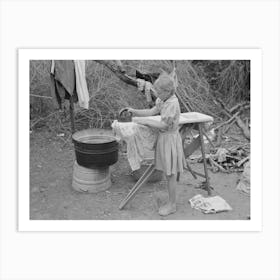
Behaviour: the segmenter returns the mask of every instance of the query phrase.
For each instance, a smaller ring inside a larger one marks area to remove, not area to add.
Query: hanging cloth
[[[75,69],[76,79],[76,87],[79,103],[80,106],[86,109],[90,108],[89,107],[89,94],[87,85],[86,81],[85,66],[85,61],[83,60],[74,60]]]
[[[139,92],[143,92],[144,91],[146,99],[147,102],[150,103],[152,102],[151,89],[152,91],[152,84],[149,82],[139,78],[137,80],[137,87]]]
[[[76,102],[78,101],[78,98],[76,90],[76,86],[75,69],[73,60],[53,60],[51,66],[50,72],[51,84],[51,94],[53,98],[55,106],[61,109],[65,99],[70,99],[71,95],[73,97],[73,101]]]

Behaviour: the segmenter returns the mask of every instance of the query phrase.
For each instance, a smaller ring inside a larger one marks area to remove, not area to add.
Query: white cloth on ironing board
[[[113,120],[112,127],[115,134],[118,138],[125,141],[127,145],[127,158],[130,165],[132,171],[139,169],[141,166],[142,161],[149,159],[154,159],[155,148],[156,140],[157,142],[158,131],[157,129],[153,129],[149,127],[132,122],[118,122],[117,120]]]

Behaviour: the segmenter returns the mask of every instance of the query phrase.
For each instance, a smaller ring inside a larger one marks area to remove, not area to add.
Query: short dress
[[[183,170],[186,166],[186,161],[184,155],[181,136],[179,132],[179,128],[180,108],[179,104],[178,99],[175,95],[173,95],[164,102],[157,98],[155,105],[159,112],[161,116],[161,120],[169,126],[164,130],[160,130],[156,146],[155,153],[155,168],[164,172],[168,176],[179,172],[183,172]]]

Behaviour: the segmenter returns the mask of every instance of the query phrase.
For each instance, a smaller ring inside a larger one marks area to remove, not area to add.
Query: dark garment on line
[[[141,73],[140,71],[136,70],[136,78],[138,79],[142,79],[149,82],[153,84],[157,79],[160,75],[160,73]],[[149,103],[149,108],[150,108],[154,107],[156,99],[157,98],[153,95],[151,95],[152,102]]]
[[[141,73],[140,71],[136,70],[136,78],[142,79],[149,82],[153,84],[156,80],[159,77],[160,73]]]
[[[54,63],[54,74],[50,73],[51,85],[50,90],[51,88],[51,94],[53,98],[55,105],[56,108],[62,108],[62,104],[64,103],[65,99],[70,99],[71,95],[73,97],[73,101],[76,102],[78,101],[78,98],[76,90],[76,79],[75,74],[74,61],[72,60],[55,60]]]

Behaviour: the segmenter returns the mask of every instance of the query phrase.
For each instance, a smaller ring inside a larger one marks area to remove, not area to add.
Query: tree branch
[[[119,64],[115,64],[108,60],[93,60],[96,62],[101,64],[105,66],[116,75],[119,79],[128,84],[133,86],[137,87],[137,79],[130,76],[125,73],[122,68]]]
[[[231,111],[222,100],[218,98],[214,98],[214,103],[216,104],[220,104],[224,113],[229,117],[229,118],[230,119],[221,125],[217,127],[219,127],[230,122],[234,119],[235,119],[237,124],[242,131],[244,136],[249,140],[250,140],[250,131],[246,126],[239,116],[238,116],[240,113],[238,110],[233,116]],[[248,108],[250,107],[248,104],[243,107],[241,105],[240,110],[241,112],[244,108]],[[235,110],[237,109],[235,108],[234,108]],[[234,111],[233,109],[232,111]]]

